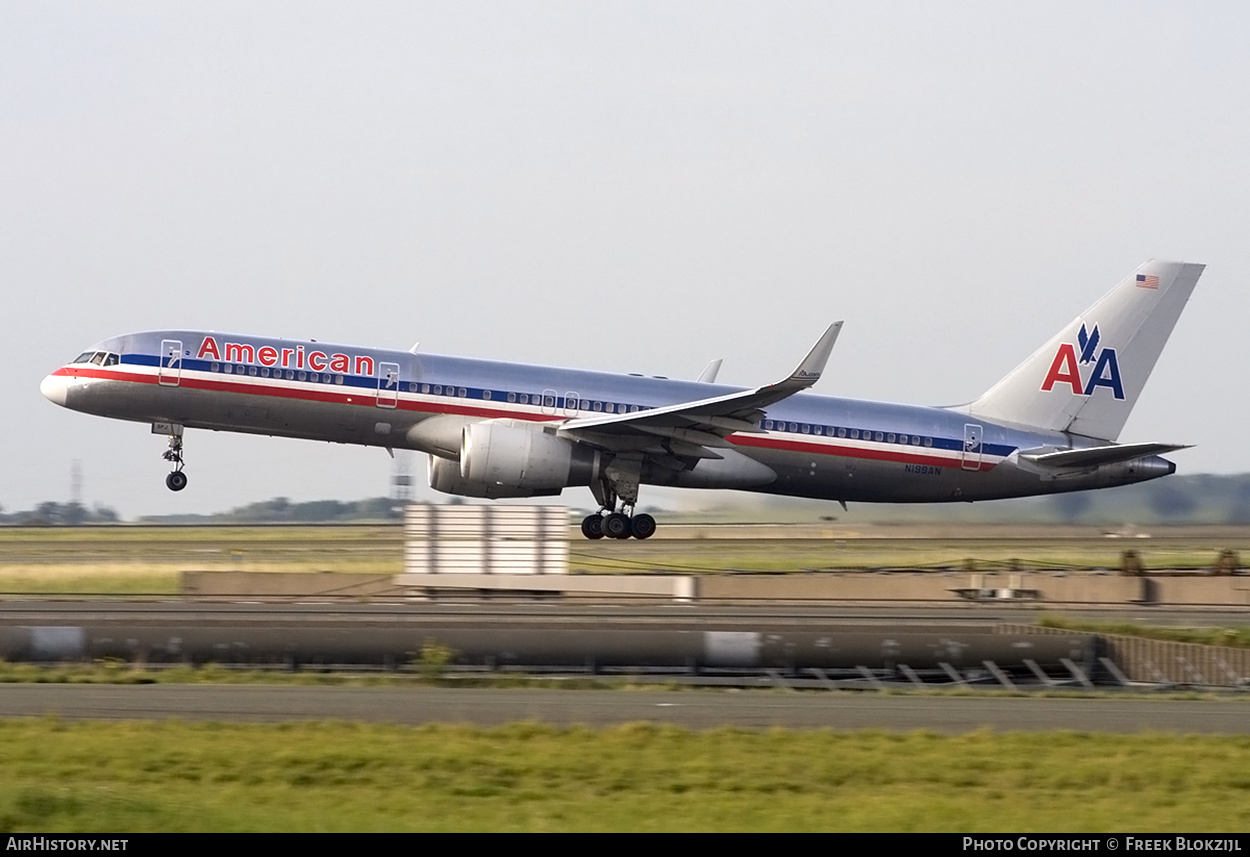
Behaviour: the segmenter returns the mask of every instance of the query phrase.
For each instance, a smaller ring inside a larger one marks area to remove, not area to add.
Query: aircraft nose
[[[70,379],[65,376],[52,374],[45,377],[40,384],[40,392],[48,400],[60,406],[65,406]]]

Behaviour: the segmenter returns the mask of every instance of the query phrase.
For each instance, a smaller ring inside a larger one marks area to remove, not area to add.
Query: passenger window
[[[850,433],[851,439],[859,439],[859,431],[852,429]]]
[[[303,370],[298,373],[298,381],[303,381],[307,379],[307,375]]]
[[[233,370],[233,364],[223,364],[222,370],[224,374],[232,374]]]
[[[458,389],[456,395],[461,398],[467,397],[467,389],[462,387]]]
[[[269,377],[270,373],[268,367],[262,367],[261,372],[261,377]]]
[[[218,363],[212,363],[210,367],[210,372],[220,372],[220,367]]]
[[[846,438],[846,428],[839,428],[837,431],[837,436],[840,438]]]
[[[482,400],[492,400],[492,392],[489,390],[483,390],[482,395]]]
[[[875,440],[879,442],[883,441],[883,433],[881,432],[876,432],[875,435]]]
[[[336,374],[334,378],[334,383],[341,386],[344,382],[344,376],[340,374]]]
[[[802,433],[806,434],[810,434],[811,429],[810,424],[802,424],[801,429]]]
[[[889,433],[887,437],[887,442],[894,443],[896,439],[896,435],[893,433]]]
[[[434,385],[433,390],[434,395],[442,395],[442,385]]]
[[[519,397],[519,403],[524,405],[528,403],[529,399],[527,394],[521,394]]]
[[[931,437],[924,437],[924,447],[932,447],[933,442]]]
[[[607,413],[615,413],[615,407],[614,403],[605,403],[605,409]]]
[[[259,370],[254,366],[250,366],[247,373],[251,376],[257,376]]]
[[[595,401],[593,404],[593,410],[596,412],[601,412],[603,408],[603,403],[599,401]]]

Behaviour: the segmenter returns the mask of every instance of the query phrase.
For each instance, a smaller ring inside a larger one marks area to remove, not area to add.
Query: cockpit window
[[[118,365],[120,361],[119,355],[114,353],[98,351],[88,351],[83,353],[70,362],[74,364],[93,364],[103,366],[109,366]]]

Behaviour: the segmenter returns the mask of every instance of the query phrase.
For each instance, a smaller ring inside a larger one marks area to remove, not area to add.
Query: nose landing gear
[[[174,470],[167,475],[165,482],[169,490],[176,492],[183,490],[188,482],[188,476],[183,472],[184,462],[182,451],[183,447],[183,430],[181,425],[162,424],[154,427],[155,430],[169,431],[168,448],[164,453],[162,457],[174,465]]]

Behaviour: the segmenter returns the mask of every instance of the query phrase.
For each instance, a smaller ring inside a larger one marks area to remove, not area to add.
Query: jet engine
[[[561,493],[561,489],[542,490],[509,488],[502,485],[473,482],[462,477],[459,462],[430,455],[428,474],[430,487],[439,492],[460,496],[494,499],[542,496],[554,496]]]
[[[460,454],[460,476],[469,482],[499,488],[558,493],[565,487],[590,484],[600,474],[601,458],[598,451],[544,432],[540,426],[516,421],[474,423],[463,430]]]

